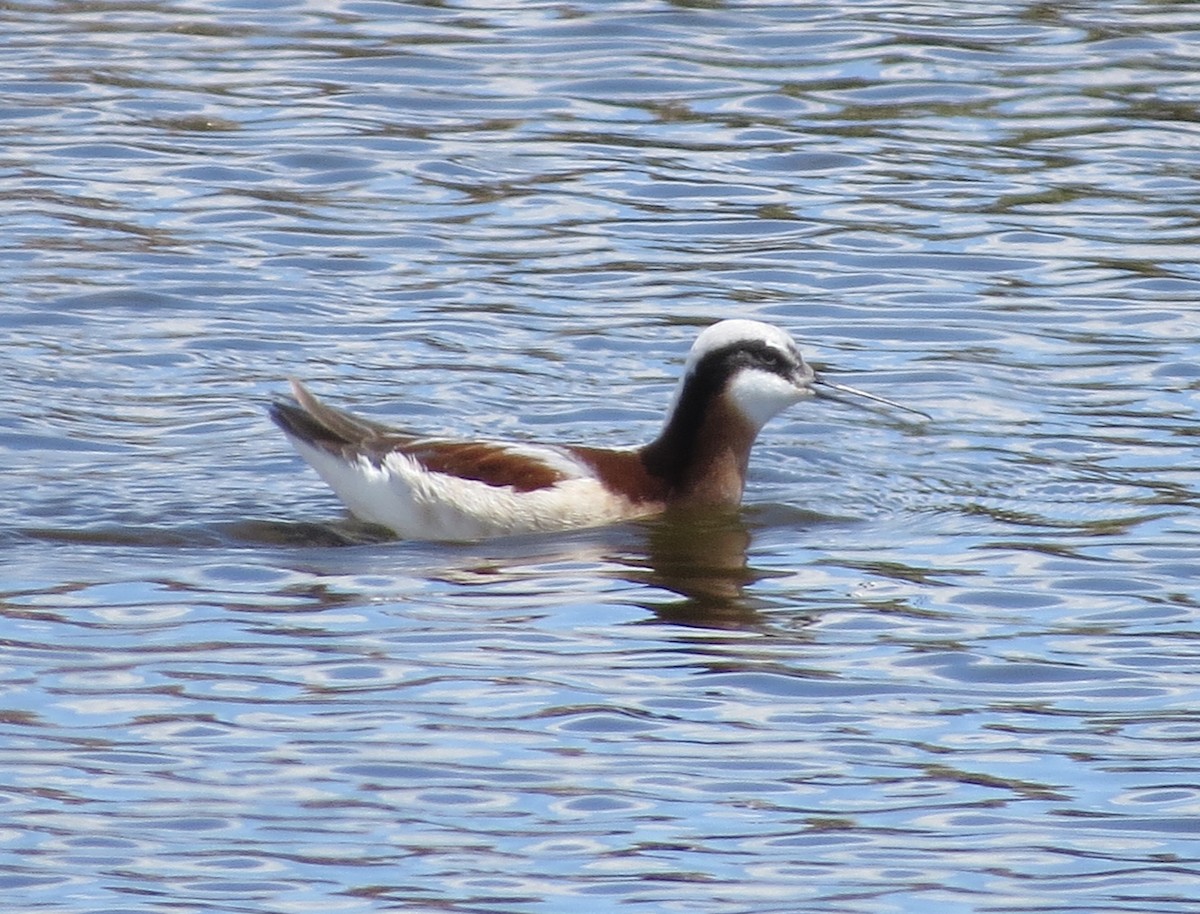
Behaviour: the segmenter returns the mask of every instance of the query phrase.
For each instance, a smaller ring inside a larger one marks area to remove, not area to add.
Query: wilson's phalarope
[[[421,438],[325,406],[296,380],[291,381],[296,402],[273,402],[269,413],[298,451],[358,518],[386,527],[403,537],[430,540],[471,540],[501,535],[588,527],[654,515],[675,507],[736,506],[741,502],[750,450],[762,425],[783,409],[824,389],[857,395],[923,416],[920,412],[866,392],[823,380],[806,364],[791,336],[775,326],[748,320],[726,320],[703,330],[692,347],[660,435],[645,446],[615,449],[576,445],[549,445]]]

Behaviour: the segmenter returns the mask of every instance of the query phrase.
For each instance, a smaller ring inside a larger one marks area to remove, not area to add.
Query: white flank
[[[307,461],[357,518],[387,527],[405,538],[463,541],[520,533],[546,532],[603,525],[654,513],[656,506],[637,504],[608,490],[581,465],[562,451],[525,446],[511,448],[514,452],[576,475],[549,487],[526,492],[427,470],[413,459],[397,452],[388,456],[380,467],[361,457],[351,462],[289,436],[300,455]]]

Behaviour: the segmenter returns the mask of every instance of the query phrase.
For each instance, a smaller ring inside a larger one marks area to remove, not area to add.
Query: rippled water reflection
[[[9,496],[0,505],[4,566],[0,667],[0,883],[18,911],[540,911],[583,910],[1191,912],[1200,900],[1196,417],[1200,332],[1197,320],[1197,11],[1192,3],[769,4],[16,3],[3,6],[0,364],[8,405],[0,430]],[[737,314],[785,324],[827,372],[935,414],[931,423],[828,403],[805,404],[771,426],[757,450],[743,516],[698,527],[656,524],[464,547],[392,542],[340,520],[336,502],[269,426],[260,404],[293,373],[345,406],[424,430],[630,443],[652,436],[695,328]]]

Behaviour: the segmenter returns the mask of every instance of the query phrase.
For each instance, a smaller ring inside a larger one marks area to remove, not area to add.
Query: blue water
[[[1031,912],[1189,914],[1200,904],[1200,498],[1198,494],[1200,9],[1191,3],[479,3],[45,3],[0,9],[0,379],[0,466],[0,882],[7,910],[57,912],[487,912]],[[736,522],[681,528],[663,522],[462,546],[396,542],[353,524],[267,420],[261,406],[294,375],[335,404],[423,432],[629,445],[654,435],[686,350],[699,327],[735,315],[785,325],[828,375],[932,413],[932,422],[823,401],[802,404],[770,424],[755,452],[744,511]]]

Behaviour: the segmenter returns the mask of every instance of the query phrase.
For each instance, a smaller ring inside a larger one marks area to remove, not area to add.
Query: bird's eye
[[[788,366],[785,357],[778,350],[768,349],[759,352],[759,361],[765,367],[773,371],[782,371]]]

